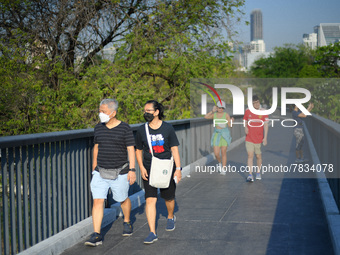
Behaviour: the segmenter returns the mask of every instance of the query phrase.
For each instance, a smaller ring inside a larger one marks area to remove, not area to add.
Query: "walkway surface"
[[[184,178],[177,188],[175,213],[177,218],[176,229],[172,232],[165,231],[166,219],[167,215],[164,200],[159,199],[157,205],[157,228],[159,240],[152,245],[146,245],[142,242],[149,232],[145,214],[144,206],[132,211],[132,220],[134,228],[134,234],[130,237],[122,237],[122,218],[117,219],[113,224],[103,229],[104,239],[103,245],[93,248],[85,246],[83,241],[65,251],[63,255],[76,254],[86,255],[103,254],[183,254],[187,255],[196,254],[289,254],[328,254],[333,254],[332,246],[316,180],[311,175],[305,179],[303,174],[267,173],[262,175],[262,180],[257,180],[253,183],[246,183],[246,173],[228,173],[224,176],[216,173],[193,172],[190,177]],[[269,129],[268,145],[263,148],[263,165],[282,166],[292,166],[294,162],[294,147],[295,141],[291,128],[285,128],[278,126]],[[228,153],[228,165],[234,166],[239,170],[245,165],[247,157],[244,142]],[[215,165],[217,161],[213,161],[210,165]]]

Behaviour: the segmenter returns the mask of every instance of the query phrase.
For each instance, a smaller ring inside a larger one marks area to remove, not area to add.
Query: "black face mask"
[[[151,122],[154,118],[153,114],[145,112],[143,116],[144,118],[147,122]]]

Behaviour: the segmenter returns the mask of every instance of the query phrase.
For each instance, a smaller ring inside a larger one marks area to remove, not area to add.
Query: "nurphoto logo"
[[[308,102],[311,98],[311,94],[309,90],[301,87],[280,87],[281,101],[281,116],[287,116],[287,105],[295,105],[306,115],[311,115],[311,113],[307,110],[303,104]],[[215,84],[212,86],[202,82],[198,83],[204,85],[208,88],[216,95],[220,102],[221,98],[216,89],[226,89],[232,94],[232,104],[233,106],[232,115],[244,115],[245,111],[245,96],[241,89],[235,85],[227,84]],[[247,87],[247,104],[249,109],[253,114],[260,115],[269,115],[274,113],[278,107],[278,95],[279,87],[272,87],[272,106],[268,109],[255,109],[252,102],[253,92],[253,87]],[[273,118],[266,121],[274,127],[275,122],[281,122],[282,127],[294,127],[298,124],[296,120],[292,119],[277,119]],[[207,110],[208,106],[207,99],[208,94],[215,100],[210,92],[204,89],[205,93],[201,94],[201,114],[203,115],[207,114]],[[254,127],[262,127],[265,123],[261,120],[250,120],[247,125]],[[228,120],[213,119],[214,128],[216,124],[227,124]],[[231,126],[236,125],[241,125],[246,126],[246,121],[238,122],[231,120]],[[288,98],[288,94],[293,94],[297,96],[296,98]],[[262,122],[255,125],[251,122]],[[221,123],[222,120],[225,123]]]
[[[286,115],[286,109],[287,105],[292,104],[297,105],[300,110],[306,115],[311,115],[311,113],[302,105],[311,99],[311,95],[310,91],[304,88],[288,87],[281,87],[281,103],[282,115]],[[215,84],[214,87],[217,88],[223,88],[228,89],[231,93],[233,97],[233,114],[236,115],[241,114],[243,115],[245,111],[244,106],[244,95],[241,89],[234,85],[226,84]],[[248,100],[248,106],[250,111],[255,114],[260,115],[269,115],[273,113],[277,108],[278,102],[277,98],[278,90],[277,86],[272,88],[273,102],[271,108],[267,110],[257,110],[253,107],[252,102],[253,91],[252,87],[247,88]],[[207,94],[202,94],[201,97],[202,101],[201,108],[201,114],[204,115],[207,113]],[[298,93],[306,95],[304,98],[288,99],[287,97],[287,93]]]

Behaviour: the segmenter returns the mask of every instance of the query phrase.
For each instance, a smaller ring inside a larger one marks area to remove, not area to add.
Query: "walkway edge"
[[[72,246],[78,243],[90,235],[88,234],[93,232],[92,219],[92,215],[78,223],[50,237],[27,249],[18,254],[23,255],[29,255],[33,254],[42,255],[55,255],[60,254]],[[116,210],[109,209],[105,209],[104,212],[103,225],[101,226],[106,226],[112,222],[112,219],[116,219]]]
[[[340,219],[339,210],[334,199],[333,195],[326,177],[324,173],[320,172],[321,173],[317,173],[317,179],[324,210],[327,219],[328,225],[329,230],[332,242],[335,255],[340,255]],[[320,161],[312,140],[307,128],[304,125],[304,132],[308,143],[311,156],[313,160],[314,165],[320,164]]]
[[[93,232],[92,215],[78,223],[58,233],[19,253],[19,255],[57,255],[62,253],[67,249],[88,238],[89,234]],[[109,208],[104,208],[104,215],[102,223],[102,228],[107,226],[115,221],[121,209],[119,205],[115,204]],[[143,190],[130,196],[132,209],[133,210],[145,203],[144,192]]]
[[[54,235],[19,253],[19,255],[56,255],[60,254],[69,248],[86,239],[93,230],[92,221],[92,215],[78,223]],[[117,217],[122,215],[120,204],[116,203],[111,206],[111,208],[104,208],[104,217],[102,223],[102,228],[107,226],[115,221]],[[199,165],[204,165],[209,163],[215,159],[213,153],[211,153],[203,157],[187,166],[183,167],[182,174],[182,178],[190,177],[190,173],[194,170],[194,166]],[[144,190],[142,190],[130,196],[129,197],[131,201],[131,211],[139,207],[145,203]],[[228,151],[234,149],[244,141],[244,136],[234,142],[228,147]]]

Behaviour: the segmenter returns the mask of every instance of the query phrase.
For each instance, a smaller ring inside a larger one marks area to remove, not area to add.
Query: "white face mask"
[[[100,114],[99,112],[99,117],[101,122],[104,123],[108,123],[110,119],[109,115],[106,114],[101,112]],[[111,111],[110,116],[112,113]]]

